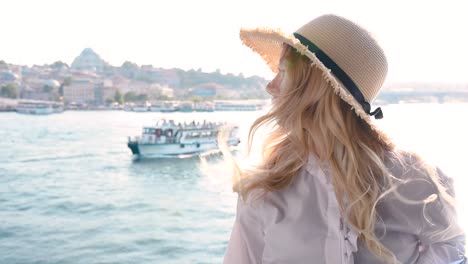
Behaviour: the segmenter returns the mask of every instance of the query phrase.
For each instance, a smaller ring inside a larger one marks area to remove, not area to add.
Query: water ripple
[[[18,161],[24,163],[33,162],[54,161],[66,160],[73,159],[92,158],[98,156],[95,154],[89,153],[91,154],[84,154],[65,156],[57,156],[41,157],[31,158]]]
[[[137,113],[118,111],[87,112],[69,111],[62,114],[44,117],[10,114],[0,114],[0,138],[0,203],[0,264],[64,264],[127,263],[150,264],[156,263],[181,264],[208,264],[221,263],[234,220],[237,197],[232,191],[230,179],[231,171],[222,155],[213,154],[202,158],[195,156],[182,159],[164,158],[134,160],[130,151],[126,145],[128,136],[138,135],[143,124],[151,123],[155,117],[163,117],[167,119],[228,121],[236,123],[240,120],[241,138],[247,138],[248,128],[257,115],[251,112],[217,113]],[[425,106],[409,105],[387,106],[385,125],[393,138],[401,138],[396,143],[420,147],[443,165],[458,185],[460,199],[466,201],[465,155],[454,151],[468,148],[468,140],[463,140],[468,132],[468,127],[459,124],[468,114],[468,104],[454,106],[439,104]],[[465,227],[468,222],[465,210],[460,210],[460,221]],[[414,119],[416,115],[424,119],[414,127]],[[442,140],[435,140],[448,131],[452,134]],[[401,127],[412,127],[412,129],[401,130]],[[409,109],[416,114],[408,116]]]

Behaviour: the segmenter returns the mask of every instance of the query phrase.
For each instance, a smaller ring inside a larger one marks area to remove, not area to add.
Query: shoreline
[[[208,102],[222,102],[230,104],[243,104],[261,105],[261,107],[257,109],[240,110],[236,109],[228,110],[224,109],[220,110],[212,109],[207,110],[193,109],[192,111],[188,110],[162,111],[153,111],[149,110],[145,111],[139,111],[129,110],[121,106],[117,107],[107,106],[90,106],[78,107],[74,106],[69,108],[64,107],[63,111],[115,111],[138,112],[152,112],[156,113],[179,112],[191,113],[196,112],[215,112],[238,111],[255,111],[261,110],[269,105],[269,99],[246,99],[244,100],[221,100],[205,101]],[[407,98],[396,101],[389,101],[380,99],[376,99],[372,105],[379,106],[402,104],[463,104],[468,103],[468,99],[460,98],[450,98],[446,100],[435,100],[421,99],[417,98]],[[33,101],[42,102],[38,100],[18,99],[0,98],[0,113],[5,112],[16,112],[16,107],[19,101]],[[182,102],[175,100],[171,102]],[[44,101],[47,102],[56,102],[54,101]]]

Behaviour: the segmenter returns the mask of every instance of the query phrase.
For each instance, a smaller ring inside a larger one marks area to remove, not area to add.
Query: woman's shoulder
[[[247,193],[243,194],[239,193],[238,196],[238,210],[239,208],[242,210],[249,211],[252,213],[257,213],[264,204],[265,200],[265,197],[269,194],[265,191],[257,188],[252,190]]]
[[[425,193],[437,193],[442,189],[452,195],[453,195],[453,180],[449,177],[435,164],[429,162],[421,156],[414,152],[400,149],[397,149],[387,153],[384,161],[391,176],[395,180],[394,183],[401,187],[400,189],[406,189],[409,193],[413,192],[418,193],[422,192]]]
[[[431,163],[426,160],[421,156],[415,152],[410,151],[401,149],[395,149],[386,153],[384,161],[389,172],[394,176],[403,180],[410,178],[420,177],[425,178],[431,173],[436,173],[441,170],[435,165]]]

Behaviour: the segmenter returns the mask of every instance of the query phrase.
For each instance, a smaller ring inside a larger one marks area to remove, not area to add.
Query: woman
[[[367,31],[353,22],[335,15],[324,15],[313,20],[291,35],[268,29],[241,30],[241,39],[248,47],[259,53],[277,75],[267,86],[267,90],[273,97],[273,105],[270,112],[256,120],[250,132],[250,145],[256,130],[263,125],[274,123],[274,129],[264,143],[264,158],[255,171],[237,171],[241,177],[234,187],[239,194],[237,214],[225,257],[224,263],[429,263],[464,263],[464,234],[457,222],[451,180],[439,170],[432,167],[413,154],[398,150],[385,134],[378,130],[370,117],[383,118],[381,108],[371,111],[370,103],[377,95],[386,76],[387,64],[383,51]]]

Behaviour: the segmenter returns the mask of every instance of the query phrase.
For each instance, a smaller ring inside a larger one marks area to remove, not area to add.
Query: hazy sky
[[[333,13],[354,19],[375,34],[386,52],[389,62],[388,81],[428,81],[468,82],[468,2],[464,0],[426,1],[413,0],[371,1],[327,0],[321,1],[227,0],[147,0],[110,1],[100,0],[6,0],[2,0],[0,18],[1,29],[0,59],[10,63],[27,65],[50,63],[61,60],[69,64],[85,47],[90,47],[112,65],[119,66],[127,59],[140,65],[151,64],[156,67],[170,68],[175,67],[187,70],[192,68],[210,72],[219,69],[224,73],[243,73],[247,76],[260,75],[270,79],[272,75],[259,57],[241,44],[238,35],[240,27],[268,26],[281,29],[286,32],[292,32],[313,18],[322,14]]]

